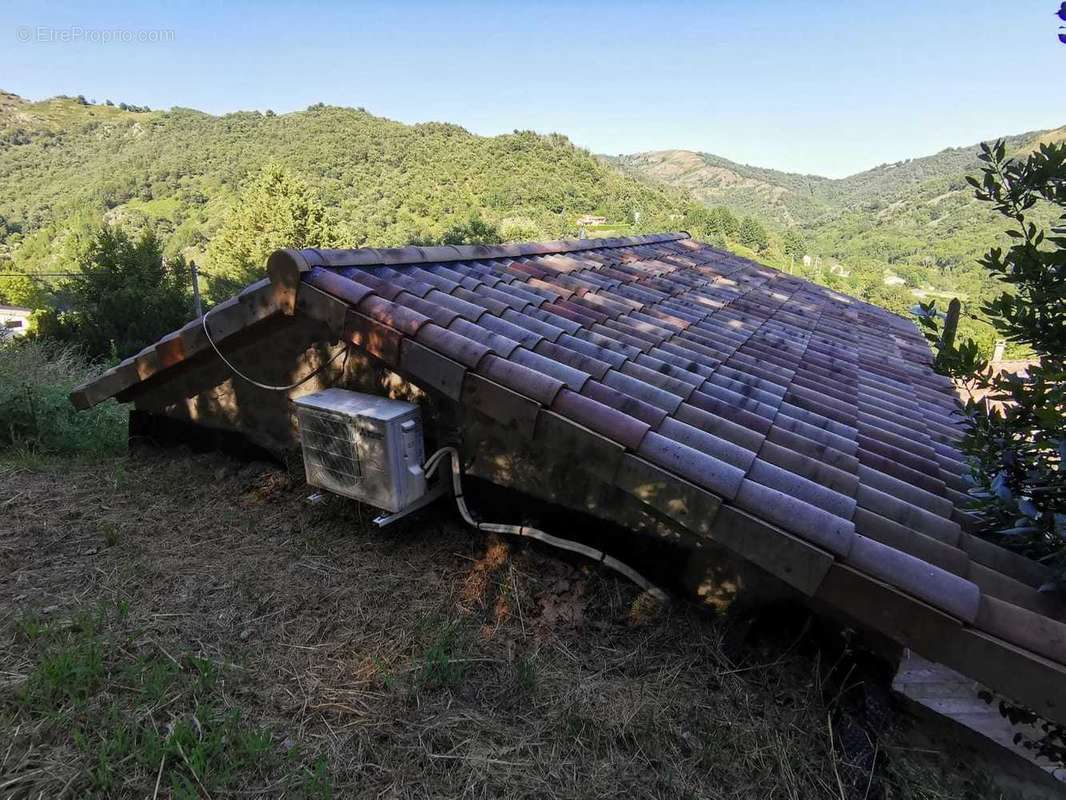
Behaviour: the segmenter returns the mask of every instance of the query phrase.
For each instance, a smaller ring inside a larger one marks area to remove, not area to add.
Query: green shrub
[[[99,373],[100,368],[87,360],[77,349],[45,340],[15,341],[0,341],[0,449],[24,449],[37,453],[80,452],[102,454],[119,450],[126,441],[126,409],[111,401],[89,411],[76,411],[69,401],[69,393],[79,384]]]
[[[1006,233],[1012,243],[1008,248],[992,246],[979,263],[1003,291],[980,308],[1002,338],[1033,354],[1034,360],[1022,374],[993,371],[978,342],[968,339],[956,343],[955,334],[944,331],[933,303],[921,305],[920,321],[937,352],[935,367],[967,388],[971,395],[962,412],[968,428],[962,445],[972,467],[974,508],[983,524],[979,534],[1054,567],[1057,578],[1042,588],[1046,591],[1066,591],[1066,389],[1066,143],[1043,144],[1023,157],[1009,157],[1003,140],[993,145],[981,145],[982,176],[968,178],[978,200],[989,204],[1010,225]],[[1050,217],[1053,221],[1046,226],[1037,222]]]

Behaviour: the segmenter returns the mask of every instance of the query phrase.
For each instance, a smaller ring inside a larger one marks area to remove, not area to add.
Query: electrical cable
[[[341,353],[345,355],[342,371],[346,366],[351,345],[347,344],[343,350],[339,350],[327,361],[303,378],[296,382],[288,385],[271,385],[259,382],[249,377],[235,367],[222,353],[212,338],[207,324],[207,320],[212,311],[208,311],[201,318],[203,329],[208,342],[221,360],[238,376],[256,387],[267,390],[280,392],[292,390],[300,386],[310,380],[323,370],[334,362]]]
[[[668,600],[667,594],[654,585],[632,568],[603,552],[583,544],[560,538],[531,527],[495,523],[479,522],[473,519],[465,502],[462,489],[460,459],[457,449],[453,447],[443,447],[431,455],[427,460],[423,468],[427,478],[436,472],[442,460],[446,457],[450,457],[452,468],[452,482],[454,495],[459,512],[466,523],[479,530],[508,535],[515,535],[535,539],[554,547],[583,555],[608,567],[623,575],[644,590],[664,602]]]

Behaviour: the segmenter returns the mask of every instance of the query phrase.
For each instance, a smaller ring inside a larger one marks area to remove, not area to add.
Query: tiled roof
[[[525,431],[543,446],[590,430],[605,453],[596,473],[678,519],[673,507],[639,488],[669,484],[701,510],[684,523],[711,534],[733,528],[738,513],[769,536],[741,530],[732,540],[737,551],[813,595],[841,604],[874,602],[843,587],[855,576],[914,600],[961,625],[1030,652],[1056,665],[1066,664],[1066,632],[1051,601],[1035,589],[1047,577],[1043,568],[966,533],[964,462],[957,448],[961,433],[952,383],[932,371],[928,347],[912,323],[879,308],[674,233],[628,239],[485,247],[278,251],[269,264],[275,293],[291,305],[306,285],[348,305],[343,336],[415,381]],[[821,558],[821,566],[800,581],[774,548],[797,540]],[[883,609],[847,608],[883,630],[897,622],[879,620]]]

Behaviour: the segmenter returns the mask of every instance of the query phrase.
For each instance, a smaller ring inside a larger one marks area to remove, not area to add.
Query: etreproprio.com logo
[[[167,43],[175,41],[175,31],[171,29],[94,28],[79,26],[56,27],[23,25],[16,28],[16,39],[20,43],[70,44],[75,43],[106,44],[145,44]]]

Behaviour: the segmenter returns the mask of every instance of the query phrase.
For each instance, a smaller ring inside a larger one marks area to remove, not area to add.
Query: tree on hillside
[[[1045,144],[1022,159],[1008,159],[1003,141],[993,146],[982,145],[982,177],[969,179],[977,197],[1009,221],[1010,248],[992,247],[979,263],[1004,290],[981,308],[1003,338],[1030,351],[1036,360],[1024,375],[993,373],[973,340],[956,343],[950,333],[945,336],[934,304],[922,305],[921,321],[937,351],[936,367],[972,390],[984,391],[997,405],[969,400],[963,411],[969,427],[963,445],[972,463],[976,507],[984,523],[984,535],[1026,554],[1057,565],[1060,589],[1066,562],[1066,322],[1066,143]],[[1047,228],[1032,221],[1049,218],[1049,210],[1058,216]]]
[[[163,262],[163,243],[149,230],[134,239],[123,230],[104,225],[97,234],[78,266],[81,274],[62,285],[53,297],[51,306],[38,316],[37,328],[39,335],[74,343],[92,358],[118,359],[132,354],[186,323],[193,315],[189,271],[181,258]]]
[[[740,223],[737,235],[737,242],[758,252],[763,252],[769,247],[769,239],[766,229],[758,222],[750,217],[744,217]]]
[[[807,244],[802,234],[796,228],[790,228],[784,235],[782,243],[782,249],[785,255],[794,259],[801,259],[806,252]]]
[[[438,243],[443,245],[480,244],[496,244],[501,242],[502,238],[499,229],[494,225],[482,219],[476,212],[466,222],[452,226],[443,234]]]
[[[739,230],[740,224],[736,217],[726,207],[718,206],[711,209],[709,217],[711,227],[727,240],[732,240],[736,238]]]
[[[29,307],[33,308],[38,306],[40,291],[35,281],[15,267],[14,263],[8,260],[0,260],[0,304]]]
[[[326,247],[335,245],[336,233],[321,202],[305,182],[277,164],[269,164],[253,184],[242,193],[209,246],[211,294],[217,300],[262,277],[268,255],[278,248]]]
[[[542,240],[546,238],[542,229],[530,219],[525,217],[511,217],[500,221],[499,232],[500,241],[509,242],[526,242]]]

